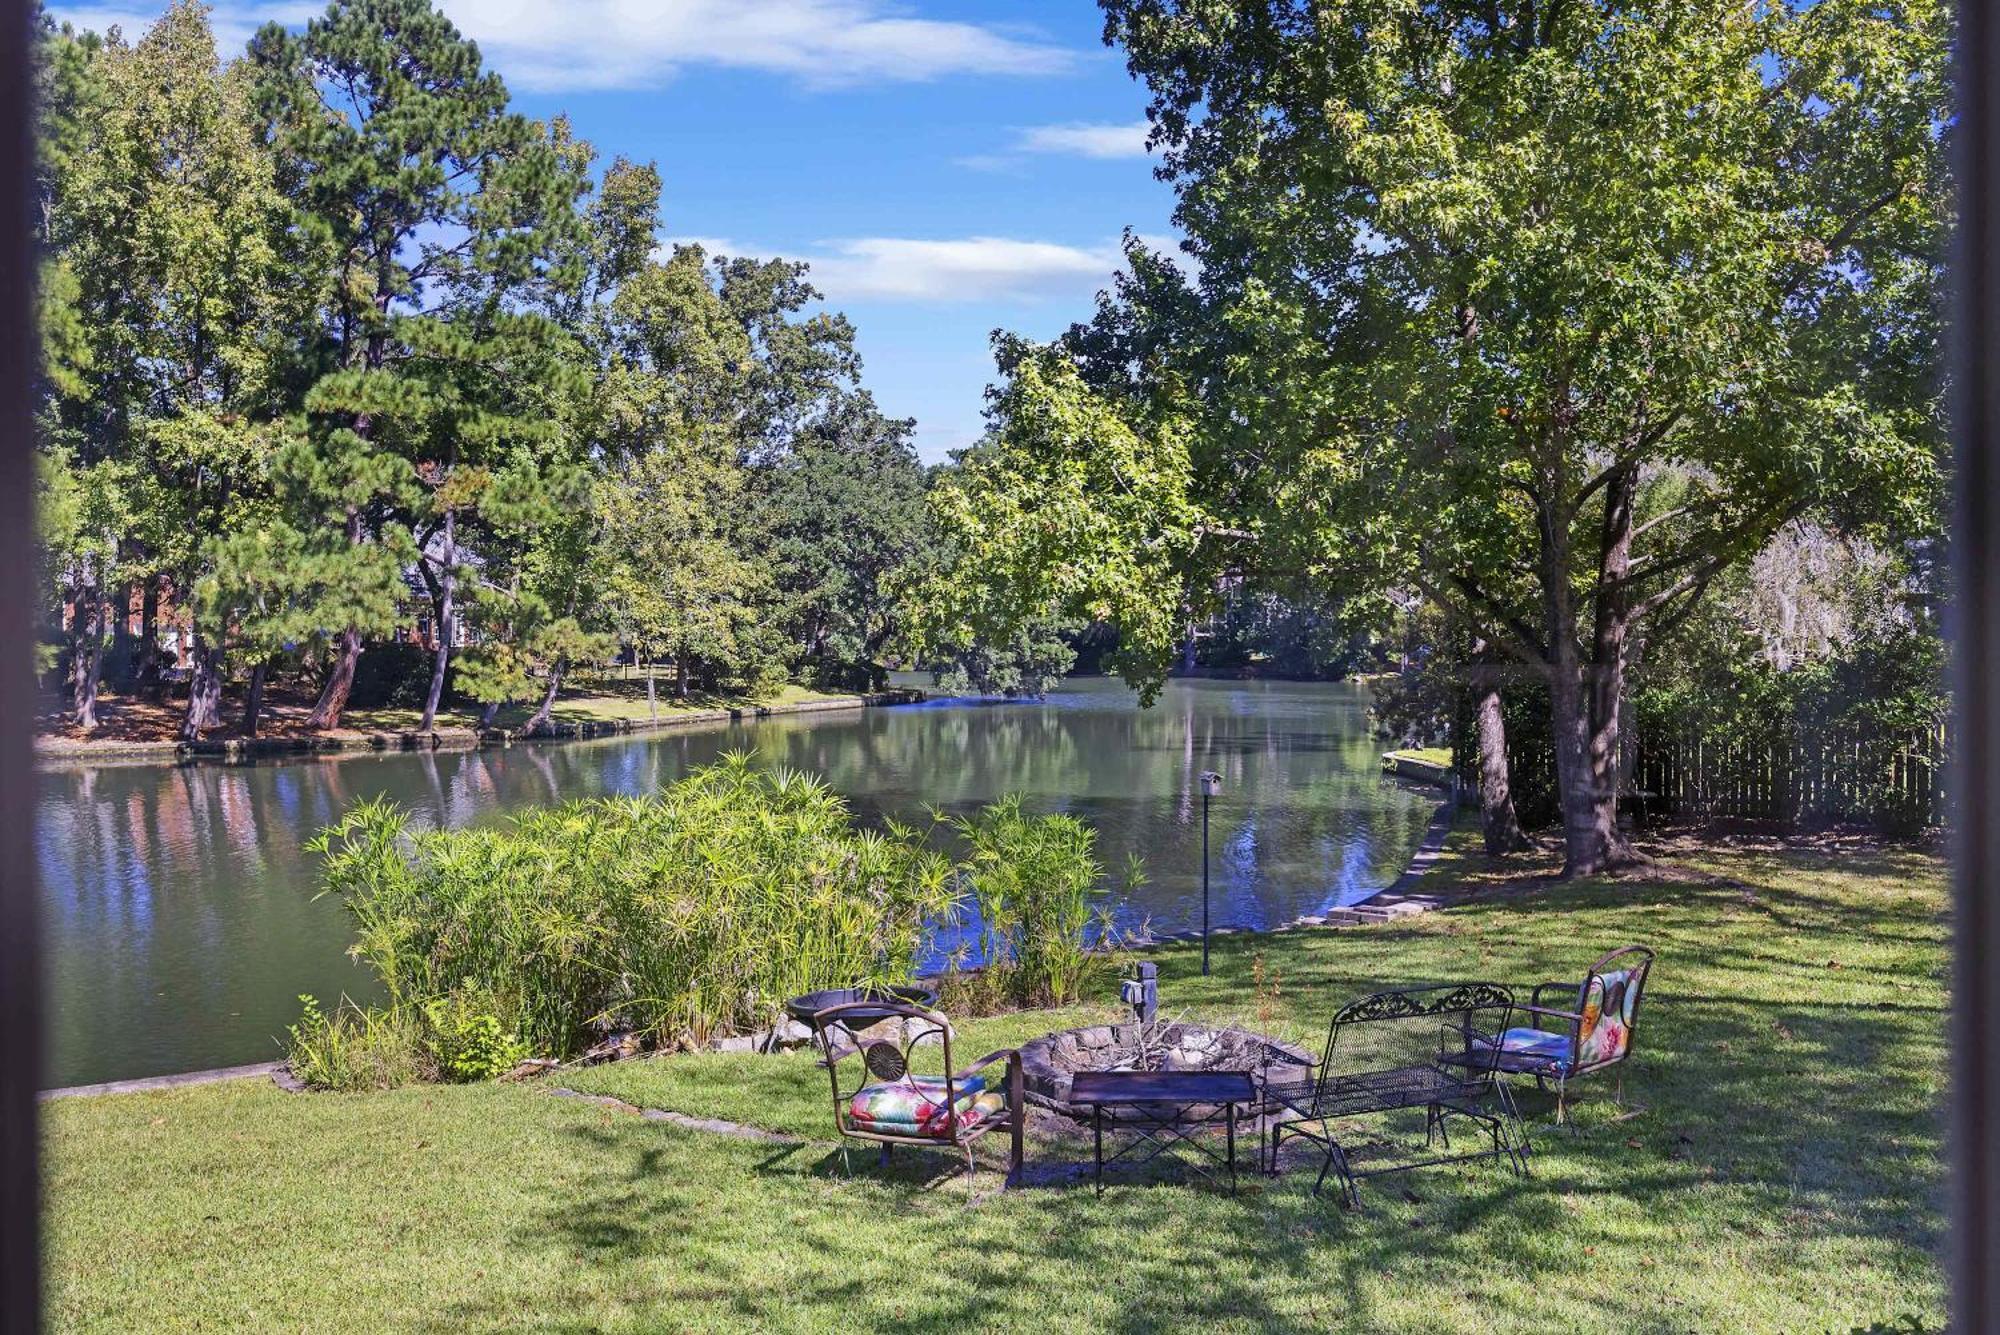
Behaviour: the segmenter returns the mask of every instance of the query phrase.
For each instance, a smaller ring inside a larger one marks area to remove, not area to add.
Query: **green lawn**
[[[683,701],[672,694],[671,682],[657,683],[654,704],[647,703],[644,677],[623,680],[612,676],[559,696],[550,714],[557,723],[604,722],[642,722],[684,713],[718,709],[785,706],[844,697],[788,683],[756,697],[698,693]],[[349,730],[391,732],[416,730],[421,721],[421,710],[416,708],[350,709],[342,720]],[[441,710],[437,722],[439,729],[476,727],[479,710],[471,705]],[[494,726],[509,730],[522,726],[535,711],[536,702],[520,702],[502,709]]]
[[[1309,1195],[1310,1171],[1251,1186],[1236,1198],[1188,1185],[1045,1186],[997,1195],[996,1145],[971,1184],[941,1155],[905,1154],[885,1173],[862,1152],[844,1177],[818,1071],[804,1055],[672,1057],[572,1074],[567,1083],[642,1105],[747,1122],[803,1138],[784,1145],[695,1132],[521,1086],[427,1088],[364,1096],[288,1096],[261,1082],[59,1103],[47,1108],[48,1304],[60,1328],[806,1329],[810,1330],[1302,1328],[1372,1331],[1842,1331],[1911,1316],[1942,1324],[1939,1102],[1943,1087],[1944,874],[1933,856],[1880,848],[1675,850],[1698,873],[1558,889],[1511,888],[1486,872],[1460,838],[1435,875],[1513,892],[1393,926],[1222,938],[1209,981],[1188,949],[1161,950],[1163,1011],[1256,1023],[1250,968],[1257,954],[1282,977],[1272,1026],[1315,1037],[1332,1006],[1377,982],[1476,976],[1525,982],[1577,969],[1600,947],[1638,939],[1660,951],[1626,1088],[1651,1111],[1614,1125],[1603,1102],[1584,1104],[1580,1137],[1553,1132],[1535,1101],[1536,1175],[1522,1182],[1491,1161],[1366,1182],[1358,1215]],[[966,1023],[965,1056],[1076,1020],[1046,1013]]]
[[[1452,761],[1452,753],[1449,747],[1438,746],[1434,747],[1424,747],[1404,748],[1392,751],[1387,754],[1437,765],[1449,766]]]

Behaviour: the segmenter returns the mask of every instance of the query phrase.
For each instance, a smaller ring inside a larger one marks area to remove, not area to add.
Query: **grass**
[[[1414,760],[1437,765],[1450,766],[1452,759],[1451,748],[1442,746],[1418,747],[1398,749],[1387,753],[1392,756],[1408,758]]]
[[[560,693],[550,715],[556,723],[611,722],[638,722],[713,709],[787,706],[842,697],[791,683],[754,696],[724,693],[696,692],[683,701],[672,694],[671,682],[657,683],[654,705],[647,704],[644,678],[625,680],[609,677],[577,691]],[[343,727],[357,732],[414,730],[421,721],[421,710],[414,708],[350,709],[343,719]],[[440,729],[476,727],[479,708],[463,706],[441,710],[436,724]],[[535,712],[536,702],[523,702],[503,708],[495,722],[496,728],[520,728]]]
[[[1220,938],[1209,980],[1187,948],[1161,950],[1163,1011],[1256,1023],[1255,958],[1281,978],[1268,1027],[1315,1038],[1332,1006],[1375,983],[1476,975],[1523,982],[1573,972],[1600,946],[1643,940],[1661,952],[1626,1086],[1651,1111],[1616,1125],[1602,1099],[1583,1103],[1579,1137],[1552,1132],[1545,1103],[1528,1100],[1539,1153],[1531,1180],[1486,1162],[1366,1182],[1358,1215],[1310,1196],[1311,1173],[1295,1171],[1231,1197],[1196,1185],[1044,1186],[996,1195],[995,1150],[970,1184],[943,1155],[901,1154],[886,1172],[858,1153],[851,1179],[830,1136],[823,1075],[806,1055],[671,1057],[570,1073],[568,1083],[638,1104],[745,1122],[801,1138],[789,1145],[706,1134],[518,1085],[430,1087],[367,1095],[289,1096],[258,1082],[50,1104],[45,1127],[50,1316],[60,1329],[195,1327],[916,1330],[1042,1326],[1096,1330],[1313,1328],[1365,1331],[1842,1331],[1911,1316],[1942,1325],[1940,1105],[1944,1066],[1944,868],[1930,854],[1865,845],[1666,847],[1678,864],[1651,878],[1553,888],[1488,870],[1462,831],[1434,876],[1484,885],[1492,896],[1395,926]],[[1100,1004],[964,1023],[964,1057],[1108,1011]]]
[[[551,715],[558,724],[636,722],[713,709],[782,707],[847,697],[788,683],[756,695],[698,692],[683,701],[672,694],[671,682],[657,683],[655,703],[648,706],[644,676],[626,679],[610,674],[560,692]],[[185,691],[156,700],[119,694],[107,688],[99,693],[99,728],[85,739],[68,724],[66,700],[45,693],[38,705],[35,734],[45,743],[69,752],[101,744],[170,743],[176,740],[185,709]],[[415,707],[350,708],[344,712],[339,729],[321,734],[304,726],[314,698],[291,690],[274,689],[267,702],[259,736],[268,738],[410,732],[419,728],[422,710]],[[435,724],[440,731],[476,729],[480,712],[476,704],[441,708]],[[237,688],[229,690],[223,709],[223,726],[206,734],[212,740],[240,737],[241,703]],[[537,701],[512,704],[499,712],[495,727],[519,729],[534,713]]]

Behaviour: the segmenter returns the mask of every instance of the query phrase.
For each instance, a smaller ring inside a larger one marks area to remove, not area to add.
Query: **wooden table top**
[[[1073,1078],[1068,1101],[1081,1104],[1116,1105],[1154,1102],[1179,1103],[1241,1103],[1254,1101],[1257,1093],[1248,1071],[1196,1071],[1192,1072],[1146,1071],[1079,1072]]]

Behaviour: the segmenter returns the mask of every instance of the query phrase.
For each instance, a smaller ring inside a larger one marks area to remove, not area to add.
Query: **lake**
[[[1149,880],[1116,907],[1120,924],[1170,932],[1201,924],[1201,771],[1224,775],[1210,815],[1213,924],[1263,928],[1365,897],[1393,880],[1420,842],[1436,798],[1384,779],[1367,723],[1365,689],[1352,685],[1190,680],[1171,682],[1150,710],[1114,680],[1074,679],[1041,702],[938,700],[919,705],[802,715],[587,741],[534,743],[474,752],[368,754],[243,765],[59,765],[42,773],[37,835],[51,1014],[50,1087],[275,1059],[284,1026],[298,1016],[298,994],[373,996],[372,979],[344,956],[351,929],[337,900],[315,898],[315,871],[300,844],[353,801],[381,794],[452,826],[491,822],[522,806],[594,795],[647,793],[731,749],[823,775],[865,821],[920,813],[927,803],[960,813],[1006,792],[1020,792],[1034,810],[1072,812],[1097,828],[1105,862],[1116,874],[1129,851],[1142,857]]]

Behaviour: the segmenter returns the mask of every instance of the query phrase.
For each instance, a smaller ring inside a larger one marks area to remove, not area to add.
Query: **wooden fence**
[[[1645,808],[1679,816],[1767,820],[1805,826],[1861,821],[1894,830],[1913,831],[1945,824],[1949,816],[1945,776],[1951,749],[1948,723],[1942,721],[1901,733],[1852,722],[1821,727],[1806,722],[1763,737],[1718,735],[1686,726],[1641,726],[1628,787]]]
[[[1822,722],[1811,718],[1783,719],[1735,729],[1673,717],[1642,716],[1633,723],[1622,803],[1636,815],[1770,821],[1797,828],[1858,822],[1903,835],[1945,825],[1951,817],[1946,780],[1952,748],[1948,721],[1942,718],[1907,730],[1888,729],[1850,716]],[[1546,717],[1546,698],[1519,691],[1508,702],[1508,745],[1513,795],[1522,821],[1532,827],[1558,821],[1553,749]],[[1477,764],[1469,704],[1457,710],[1454,760],[1461,782],[1476,792]]]

